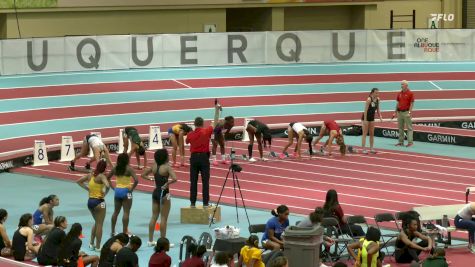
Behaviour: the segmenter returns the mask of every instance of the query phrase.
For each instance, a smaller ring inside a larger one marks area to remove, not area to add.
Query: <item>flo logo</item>
[[[430,14],[431,16],[432,21],[437,21],[435,22],[444,21],[454,21],[454,14]]]

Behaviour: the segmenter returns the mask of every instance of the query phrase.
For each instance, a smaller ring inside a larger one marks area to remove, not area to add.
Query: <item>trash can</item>
[[[315,226],[311,228],[305,228],[294,226],[288,226],[283,234],[284,246],[284,254],[288,259],[289,263],[289,267],[320,267],[320,248],[323,241],[323,235],[324,229],[320,226]]]

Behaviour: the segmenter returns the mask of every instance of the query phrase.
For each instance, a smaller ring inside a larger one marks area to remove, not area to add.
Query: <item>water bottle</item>
[[[447,215],[443,215],[442,223],[442,227],[448,228],[447,227],[449,226],[449,222],[448,217]]]

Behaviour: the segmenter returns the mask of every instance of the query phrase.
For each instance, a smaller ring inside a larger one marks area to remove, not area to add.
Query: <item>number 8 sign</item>
[[[44,166],[49,165],[48,160],[47,150],[46,145],[44,140],[35,140],[34,149],[34,159],[33,166]]]

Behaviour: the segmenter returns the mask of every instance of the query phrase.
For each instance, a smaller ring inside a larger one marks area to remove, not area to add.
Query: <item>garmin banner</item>
[[[427,142],[431,143],[444,144],[449,144],[454,145],[475,147],[475,134],[471,136],[452,134],[446,134],[431,132],[424,132],[415,130],[413,134],[414,141]],[[381,137],[385,137],[395,139],[399,139],[399,133],[398,129],[392,128],[375,127],[375,136]],[[407,139],[406,135],[404,139]]]
[[[475,29],[454,30],[436,29],[432,30],[365,30],[277,32],[217,33],[142,35],[78,36],[55,38],[0,40],[0,71],[2,75],[55,72],[167,67],[263,64],[327,63],[340,62],[431,61],[466,61],[475,60]]]
[[[416,125],[429,126],[436,127],[440,127],[455,128],[460,129],[475,130],[475,121],[441,121],[439,122],[419,122],[415,123]]]

